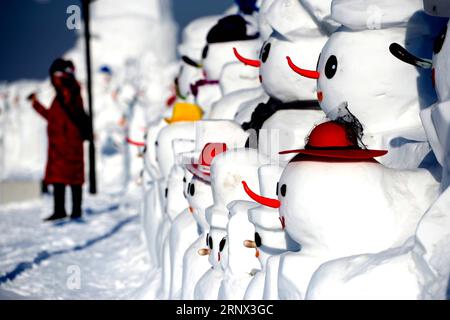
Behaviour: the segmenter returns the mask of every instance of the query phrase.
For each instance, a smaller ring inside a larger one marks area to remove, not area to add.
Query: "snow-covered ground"
[[[52,199],[48,196],[39,201],[1,206],[0,243],[0,299],[25,299],[29,298],[50,299],[127,299],[153,298],[151,293],[156,286],[157,275],[151,267],[144,242],[138,209],[139,196],[128,195],[119,202],[112,197],[100,195],[94,198],[86,195],[85,204],[85,214],[83,220],[79,222],[42,223],[41,219],[52,213]]]

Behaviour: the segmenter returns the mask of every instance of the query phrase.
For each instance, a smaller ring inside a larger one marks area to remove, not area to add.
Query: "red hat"
[[[385,150],[375,150],[363,149],[358,145],[357,136],[349,134],[348,128],[343,124],[331,121],[319,125],[313,129],[308,139],[308,142],[304,149],[282,151],[278,154],[289,154],[293,153],[307,155],[325,158],[345,159],[354,160],[365,160],[383,156],[389,152]]]
[[[198,161],[196,162],[192,159],[191,163],[186,165],[186,168],[195,176],[209,182],[211,181],[210,174],[210,169],[213,159],[218,155],[222,153],[227,151],[227,145],[224,143],[207,143],[200,154]]]

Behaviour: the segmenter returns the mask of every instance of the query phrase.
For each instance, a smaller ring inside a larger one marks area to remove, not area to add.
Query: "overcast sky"
[[[42,79],[46,77],[48,68],[52,60],[62,54],[73,46],[76,37],[74,32],[67,29],[65,25],[67,17],[65,13],[68,6],[74,4],[79,4],[79,0],[0,0],[0,81],[11,81],[24,78]],[[234,0],[172,0],[175,20],[182,27],[195,18],[210,14],[217,14],[222,12],[232,4]]]

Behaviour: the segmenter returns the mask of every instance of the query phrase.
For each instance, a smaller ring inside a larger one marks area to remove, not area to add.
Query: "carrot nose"
[[[286,57],[288,64],[293,71],[299,74],[304,77],[312,79],[319,79],[320,77],[320,73],[316,71],[309,70],[303,69],[299,67],[294,64],[289,56]]]
[[[240,55],[236,48],[233,48],[234,53],[236,57],[238,60],[246,65],[258,68],[261,66],[261,62],[258,60],[256,60],[248,59]]]
[[[244,243],[243,243],[246,248],[257,248],[256,242],[254,241],[249,240],[245,240]]]
[[[202,248],[204,249],[199,249],[198,252],[199,255],[204,256],[209,255],[210,253],[210,249],[206,248]]]
[[[277,199],[273,199],[261,196],[255,193],[250,189],[245,181],[242,181],[243,186],[245,191],[249,197],[258,203],[263,205],[269,207],[277,209],[281,206],[281,202]]]
[[[189,208],[188,208],[190,213],[193,214],[194,210],[193,208],[189,206]]]
[[[259,259],[260,253],[259,249],[256,249],[255,256],[257,259],[258,257]]]

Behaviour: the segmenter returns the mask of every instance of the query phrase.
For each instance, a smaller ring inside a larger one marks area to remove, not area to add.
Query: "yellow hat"
[[[166,118],[164,119],[167,123],[171,123],[185,121],[196,121],[201,119],[203,115],[203,110],[197,105],[189,103],[179,102],[174,105],[173,110],[172,117],[170,118]]]

